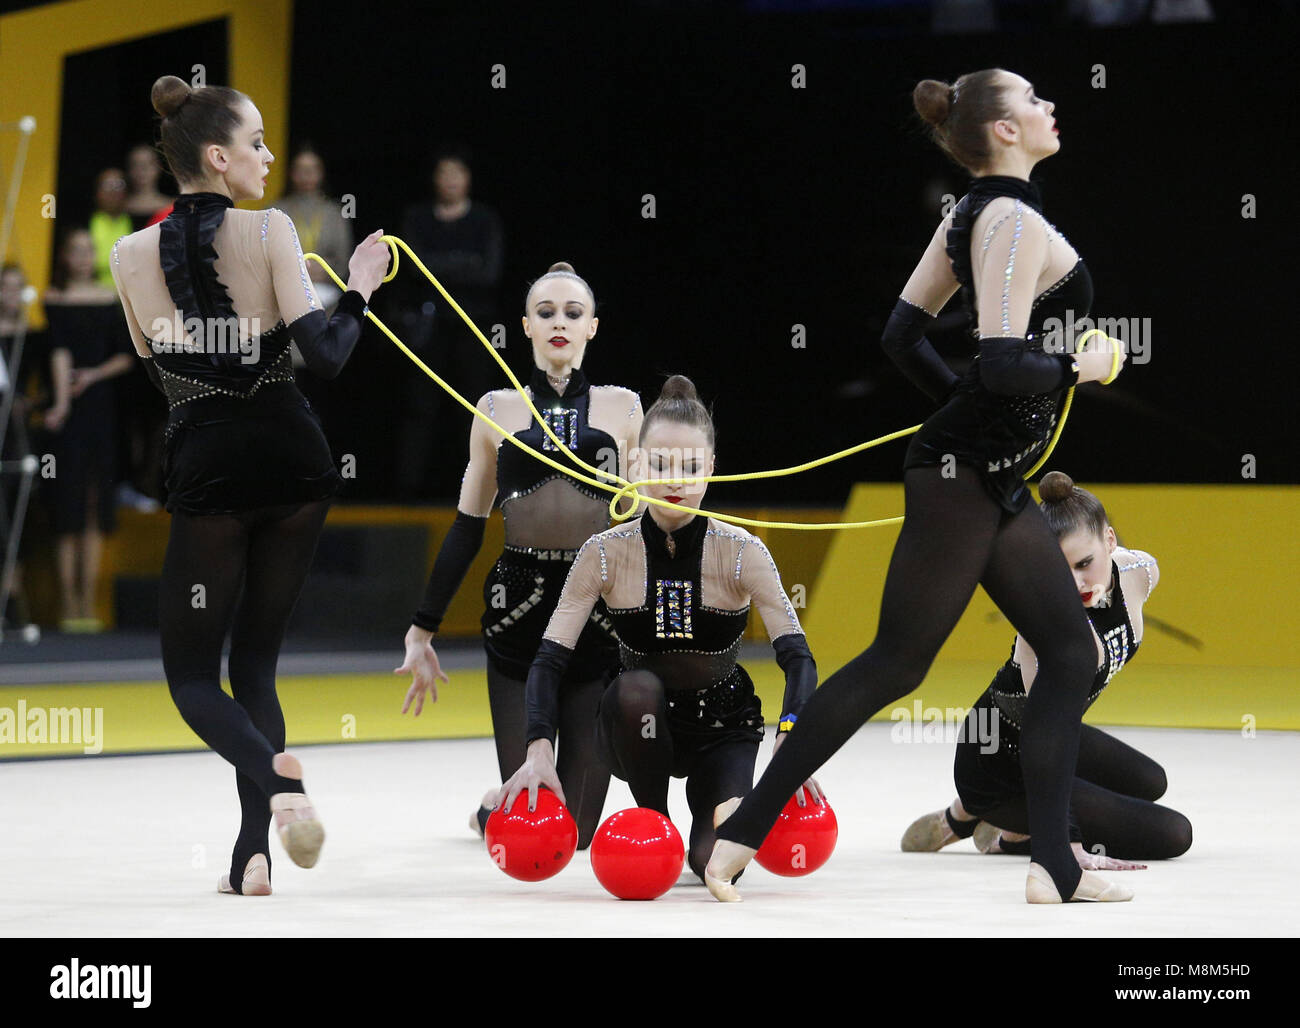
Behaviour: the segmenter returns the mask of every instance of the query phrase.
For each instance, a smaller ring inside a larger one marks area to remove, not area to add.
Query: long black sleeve
[[[526,745],[539,738],[545,738],[554,745],[558,718],[558,694],[561,681],[573,655],[573,650],[549,639],[543,639],[529,671],[526,683],[525,693],[528,724]]]
[[[487,519],[459,512],[443,541],[427,584],[422,602],[412,619],[412,623],[431,632],[437,631],[452,599],[462,583],[472,563],[482,546]]]
[[[1003,395],[1027,395],[1043,393],[1072,386],[1077,382],[1078,372],[1073,356],[1066,354],[1051,354],[1044,351],[1040,340],[1015,337],[991,337],[981,339],[979,345],[979,372],[981,383],[991,392]]]
[[[327,380],[337,377],[360,337],[366,304],[360,294],[354,290],[347,290],[340,299],[333,315],[327,319],[323,310],[314,310],[300,317],[287,327],[291,337],[297,345],[309,370]]]
[[[817,668],[807,643],[806,636],[800,633],[792,633],[780,637],[773,641],[778,664],[785,673],[786,685],[783,702],[782,714],[798,714],[817,686]]]
[[[923,334],[936,317],[900,297],[892,311],[881,339],[882,348],[905,376],[937,403],[943,402],[952,391],[958,381],[958,377],[947,365]]]

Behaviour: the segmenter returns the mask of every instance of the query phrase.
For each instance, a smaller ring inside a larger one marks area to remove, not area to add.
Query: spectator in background
[[[166,409],[139,362],[131,362],[128,370],[115,380],[119,426],[117,449],[118,480],[116,488],[117,504],[145,512],[159,510],[161,456]],[[164,169],[155,146],[142,143],[129,150],[127,161],[128,195],[125,208],[132,225],[122,235],[162,221],[172,210],[173,198],[157,188]]]
[[[112,248],[117,239],[133,231],[131,215],[127,213],[127,183],[123,172],[117,168],[109,168],[100,172],[95,181],[95,200],[96,208],[89,221],[89,231],[94,247],[94,276],[102,287],[111,291],[115,290],[109,266]]]
[[[162,172],[162,166],[156,150],[150,144],[139,144],[130,150],[127,161],[129,192],[125,208],[130,217],[133,232],[162,220],[170,211],[174,198],[159,191],[158,185]]]
[[[351,223],[345,215],[340,202],[324,193],[325,167],[322,158],[312,144],[304,143],[297,151],[291,161],[289,170],[290,188],[274,206],[288,214],[296,227],[303,253],[315,252],[325,259],[341,278],[346,278],[347,263],[353,250],[353,235]],[[313,261],[306,264],[318,297],[329,315],[342,293],[319,264]]]
[[[322,158],[313,144],[304,141],[295,151],[289,166],[289,188],[276,203],[268,205],[280,209],[291,218],[295,226],[303,253],[318,253],[345,281],[354,243],[350,217],[346,217],[340,202],[325,193],[325,166]],[[306,365],[296,345],[290,345],[299,390],[305,395],[324,425],[334,432],[339,431],[337,402],[341,391],[352,387],[306,372]],[[306,266],[317,296],[327,316],[332,316],[343,293],[317,261],[307,261]]]
[[[51,431],[55,462],[48,501],[54,526],[61,602],[61,630],[77,632],[100,631],[102,624],[93,611],[103,537],[115,529],[116,399],[110,380],[131,368],[133,349],[115,289],[105,290],[95,278],[96,249],[89,231],[77,228],[67,235],[59,251],[53,283],[46,293],[45,308],[49,326],[54,403],[45,414],[45,426]]]
[[[432,177],[433,199],[407,207],[403,217],[400,235],[486,336],[491,336],[503,263],[503,235],[499,215],[491,208],[471,199],[472,173],[469,154],[462,146],[441,150],[434,159]],[[420,275],[404,277],[404,309],[398,319],[409,347],[463,395],[474,399],[500,383],[502,374],[473,333],[430,283]],[[466,426],[450,398],[425,375],[409,375],[399,457],[399,494],[406,500],[453,496],[458,486],[451,464],[433,459],[449,446],[463,450]],[[438,424],[440,414],[448,421],[444,428]]]

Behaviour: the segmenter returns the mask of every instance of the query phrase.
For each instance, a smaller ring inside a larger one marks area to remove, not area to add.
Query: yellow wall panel
[[[1160,563],[1161,580],[1146,610],[1173,632],[1148,624],[1140,660],[1144,664],[1300,668],[1295,649],[1300,633],[1300,612],[1291,593],[1300,563],[1296,529],[1300,522],[1300,488],[1284,486],[1087,485],[1101,499],[1123,543],[1150,552]],[[898,527],[837,533],[824,563],[803,622],[823,670],[837,667],[867,646],[875,634],[885,573]],[[988,661],[991,670],[1006,658],[1015,632],[980,588],[938,660]],[[863,520],[897,515],[903,512],[902,485],[864,483],[854,488],[843,520]],[[1172,632],[1186,633],[1203,643],[1199,650]],[[942,577],[944,568],[936,565],[932,573]]]
[[[292,0],[187,0],[182,4],[167,0],[73,0],[0,16],[0,123],[12,123],[27,115],[36,118],[17,204],[9,258],[20,260],[33,284],[43,291],[51,258],[54,222],[43,216],[43,197],[56,191],[64,58],[70,54],[100,48],[220,18],[228,19],[231,81],[211,84],[229,85],[251,96],[262,111],[268,142],[274,151],[287,146]],[[17,132],[0,133],[0,162],[7,184],[17,143]],[[192,63],[178,53],[175,67],[158,70],[190,79]],[[274,164],[266,195],[278,195],[283,165]],[[38,305],[30,310],[35,327],[43,327],[43,314]],[[142,113],[152,114],[147,95],[139,98]]]

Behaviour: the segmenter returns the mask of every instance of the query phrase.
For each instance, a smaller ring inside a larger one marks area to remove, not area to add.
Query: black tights
[[[916,689],[980,584],[1039,658],[1038,674],[1028,700],[1021,742],[1021,762],[1028,791],[1028,809],[1033,859],[1047,870],[1064,899],[1074,894],[1081,872],[1069,846],[1068,813],[1083,707],[1097,662],[1097,646],[1060,545],[1035,504],[1029,503],[1019,514],[1009,515],[986,494],[976,470],[959,464],[951,478],[939,466],[908,469],[904,476],[905,518],[887,573],[876,638],[868,649],[829,677],[806,703],[797,724],[745,802],[721,828],[719,836],[757,849],[791,795],[872,715]]]
[[[688,852],[689,867],[701,879],[715,840],[712,816],[717,805],[734,796],[746,797],[752,787],[758,739],[729,740],[696,754],[675,751],[673,737],[669,727],[667,703],[661,679],[647,671],[628,671],[613,680],[602,702],[600,713],[601,727],[615,774],[628,783],[637,805],[668,815],[669,776],[687,777],[686,792],[692,819]]]
[[[1141,860],[1171,859],[1185,853],[1192,843],[1192,828],[1188,819],[1176,811],[1153,803],[1166,791],[1167,779],[1163,769],[1156,761],[1093,726],[1082,725],[1071,805],[1086,850],[1122,859]],[[1021,795],[980,810],[965,809],[1001,829],[1022,834],[1030,833],[1025,797]]]
[[[599,825],[609,782],[609,768],[598,754],[595,735],[597,709],[607,681],[602,677],[591,681],[579,682],[564,681],[559,692],[558,752],[556,768],[569,810],[579,827],[578,849],[587,848]],[[487,674],[488,692],[501,780],[506,782],[527,760],[525,683],[502,673],[489,662]],[[484,811],[480,810],[481,821],[485,821]]]
[[[269,865],[270,796],[278,792],[303,792],[302,782],[275,774],[271,758],[285,747],[285,725],[275,687],[276,666],[285,629],[310,565],[330,501],[324,500],[306,504],[267,508],[231,515],[173,514],[160,587],[160,627],[164,669],[172,697],[184,721],[213,750],[234,765],[242,815],[240,831],[232,853],[230,883],[239,890],[247,861],[254,853],[266,853]],[[230,632],[229,676],[233,698],[221,690],[221,655],[226,632]]]

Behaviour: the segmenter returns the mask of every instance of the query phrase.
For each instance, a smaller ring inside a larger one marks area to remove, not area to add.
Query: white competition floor
[[[966,840],[938,854],[903,854],[897,842],[911,819],[951,801],[951,745],[892,743],[887,724],[862,729],[819,775],[840,822],[840,844],[827,867],[803,879],[778,879],[754,864],[741,881],[743,904],[718,905],[701,886],[679,885],[656,902],[620,902],[603,891],[581,852],[560,875],[539,884],[517,883],[498,870],[465,823],[496,770],[491,740],[335,745],[297,749],[329,836],[316,869],[295,868],[273,840],[273,897],[247,898],[217,894],[215,881],[227,863],[239,816],[232,769],[212,753],[49,760],[0,764],[0,936],[569,936],[982,936],[991,930],[1015,936],[1295,936],[1300,920],[1294,864],[1300,841],[1293,794],[1300,761],[1300,733],[1240,733],[1170,729],[1114,729],[1116,735],[1163,763],[1171,785],[1163,802],[1190,817],[1196,838],[1188,855],[1122,875],[1137,891],[1133,903],[1035,907],[1022,899],[1027,858],[983,856]],[[688,825],[682,783],[674,781],[671,812],[684,836]],[[633,805],[625,784],[614,780],[604,814]],[[770,753],[770,728],[759,766]]]

